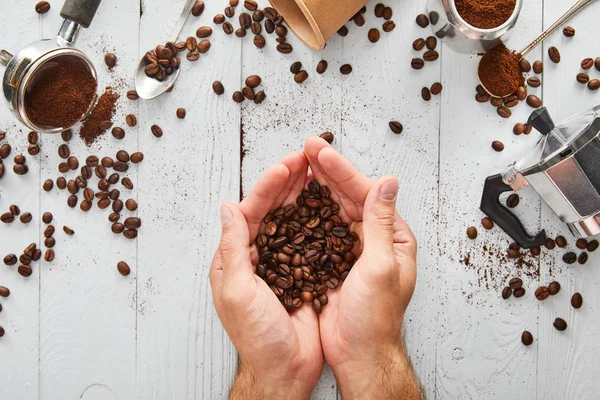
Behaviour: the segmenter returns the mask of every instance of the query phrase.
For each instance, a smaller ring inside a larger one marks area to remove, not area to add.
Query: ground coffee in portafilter
[[[31,82],[26,89],[25,98],[25,112],[30,120],[39,127],[69,127],[78,122],[88,110],[95,98],[97,83],[91,72],[83,62],[74,56],[60,56],[46,63],[34,74]]]
[[[455,2],[457,11],[464,20],[471,25],[477,28],[486,29],[491,29],[502,25],[510,18],[514,11],[516,4],[516,0],[456,0]]]
[[[328,302],[327,290],[337,288],[346,277],[357,259],[353,250],[358,241],[358,237],[338,215],[339,205],[330,198],[330,189],[326,186],[321,186],[317,181],[312,181],[296,200],[296,204],[278,208],[269,213],[264,219],[264,224],[255,242],[259,252],[259,262],[255,273],[268,284],[288,312],[293,312],[305,303],[310,303],[316,313],[320,313],[322,309]]]

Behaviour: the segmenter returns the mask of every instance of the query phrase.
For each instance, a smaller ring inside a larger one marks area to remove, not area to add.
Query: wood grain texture
[[[425,11],[424,1],[406,0],[391,3],[397,28],[372,45],[367,39],[368,29],[384,23],[372,15],[376,2],[369,2],[363,28],[348,21],[349,34],[345,38],[335,35],[322,52],[314,52],[289,33],[294,52],[285,56],[275,51],[275,35],[266,35],[267,47],[257,50],[249,33],[244,39],[225,35],[211,18],[222,11],[227,2],[208,2],[201,18],[190,17],[180,37],[184,39],[204,24],[213,27],[212,48],[195,63],[185,60],[174,92],[149,102],[127,100],[123,95],[133,86],[132,72],[141,54],[170,36],[183,2],[150,1],[104,1],[91,28],[82,32],[79,47],[90,55],[98,70],[101,86],[111,85],[122,94],[114,124],[125,127],[127,137],[120,142],[108,134],[88,149],[76,135],[69,145],[82,164],[87,154],[114,156],[117,150],[142,151],[146,159],[125,174],[135,182],[134,191],[121,189],[121,199],[136,198],[143,224],[136,242],[111,234],[107,211],[68,209],[66,191],[41,192],[42,181],[57,178],[59,136],[42,136],[40,156],[28,157],[29,174],[21,178],[12,173],[12,155],[26,152],[26,131],[3,106],[0,110],[0,129],[7,130],[14,149],[0,184],[0,214],[14,203],[35,216],[29,225],[0,226],[0,256],[19,252],[32,241],[43,242],[41,213],[48,210],[55,215],[57,257],[53,263],[34,263],[34,274],[26,280],[11,267],[0,265],[0,284],[12,289],[0,315],[6,334],[0,341],[0,399],[226,399],[238,358],[214,311],[207,272],[220,235],[218,208],[223,201],[237,202],[269,166],[302,146],[305,139],[329,130],[335,134],[334,146],[373,179],[392,173],[402,182],[398,208],[420,241],[418,285],[405,322],[407,347],[429,399],[555,399],[594,399],[597,395],[598,316],[594,312],[600,280],[597,255],[591,255],[586,266],[565,266],[561,259],[566,250],[542,251],[541,258],[527,257],[523,267],[502,257],[511,239],[497,228],[486,232],[480,225],[479,204],[483,180],[525,155],[538,139],[538,134],[513,136],[513,124],[525,121],[532,109],[524,104],[514,107],[512,119],[502,120],[491,105],[474,102],[478,56],[455,54],[447,46],[437,47],[443,57],[419,71],[411,70],[412,40],[432,34],[413,23],[416,15]],[[578,31],[570,40],[558,32],[527,58],[545,60],[542,88],[529,90],[542,98],[557,122],[600,101],[597,95],[574,81],[583,57],[598,57],[597,17],[600,5],[594,4],[569,23]],[[39,37],[52,38],[60,25],[60,0],[52,1],[50,13],[38,17],[33,8],[36,1],[0,0],[0,43],[10,51]],[[560,0],[526,1],[518,25],[507,46],[521,49],[567,8]],[[521,202],[515,211],[530,232],[545,228],[551,236],[566,235],[573,250],[575,238],[530,187],[520,192]],[[262,105],[233,103],[231,96],[251,73],[261,75],[267,98]],[[528,294],[522,299],[501,300],[500,290],[513,275],[523,277]],[[333,374],[327,366],[312,399],[339,399]],[[561,293],[543,302],[535,300],[534,289],[555,279],[563,285]],[[304,84],[296,85],[288,66],[300,60],[310,76]],[[419,91],[437,81],[445,85],[442,94],[425,103]],[[546,53],[551,44],[561,49],[563,62],[552,66]],[[118,66],[109,73],[102,58],[109,50],[119,57]],[[569,299],[576,290],[583,294],[585,304],[579,311],[571,308]],[[115,268],[118,260],[128,261],[132,274],[124,279]],[[558,315],[568,321],[569,330],[558,333],[551,324]],[[533,332],[535,343],[526,348],[519,341],[524,329]],[[404,123],[403,134],[395,136],[387,126],[390,119]],[[210,90],[213,80],[222,80],[226,91],[219,98]],[[470,224],[479,228],[479,237],[471,242],[464,232]],[[321,58],[330,62],[326,74],[318,75],[314,69]],[[502,140],[507,147],[501,154],[491,151],[491,140]],[[131,112],[139,118],[135,129],[125,126],[124,117]],[[156,139],[149,131],[152,124],[161,125],[165,136]],[[345,62],[353,66],[352,74],[342,77],[338,68]],[[175,112],[180,106],[187,109],[186,120],[177,119]],[[72,238],[62,232],[63,224],[76,230]],[[234,27],[243,8],[236,8]]]
[[[7,298],[0,298],[2,309],[0,313],[0,324],[5,330],[5,336],[0,339],[0,355],[4,361],[0,366],[0,398],[23,400],[37,398],[39,389],[38,367],[39,363],[39,294],[40,263],[32,262],[33,274],[27,279],[17,273],[18,264],[9,268],[0,261],[0,284],[9,288],[12,294]],[[13,253],[19,256],[25,247],[34,242],[38,244],[39,224],[40,193],[38,189],[40,185],[40,156],[32,157],[27,154],[27,130],[20,125],[3,103],[0,109],[0,130],[7,131],[7,140],[0,141],[0,145],[9,142],[13,148],[10,157],[3,161],[5,169],[4,177],[0,181],[0,214],[7,212],[11,204],[19,205],[21,212],[29,212],[34,216],[30,224],[22,224],[18,218],[11,224],[0,226],[0,260],[7,254]],[[3,0],[0,7],[2,15],[0,26],[1,47],[14,54],[22,45],[38,40],[40,36],[40,19],[34,10],[35,1]],[[13,173],[13,157],[19,154],[25,154],[29,170],[28,174],[20,176]]]

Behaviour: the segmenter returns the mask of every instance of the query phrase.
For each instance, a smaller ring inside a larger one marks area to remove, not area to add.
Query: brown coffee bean
[[[156,137],[162,137],[163,133],[162,129],[157,125],[152,125],[151,130],[152,134]]]
[[[502,142],[498,141],[493,141],[491,147],[497,152],[502,152],[504,149],[504,145]]]
[[[186,47],[189,52],[192,52],[196,50],[198,44],[196,38],[191,36],[186,38]]]
[[[122,261],[119,261],[117,265],[117,268],[119,272],[122,276],[127,276],[130,274],[131,270],[129,266],[126,262]]]
[[[497,108],[497,114],[503,118],[510,118],[510,117],[512,114],[511,110],[509,108],[502,106],[501,106]]]
[[[33,144],[37,144],[38,140],[38,133],[34,131],[32,131],[28,133],[27,138],[28,143]]]
[[[591,69],[594,65],[594,59],[592,58],[585,58],[581,63],[581,68],[585,70],[587,70]]]
[[[6,143],[1,146],[0,147],[0,158],[2,159],[6,159],[9,157],[12,150],[12,147],[7,143]]]
[[[383,23],[382,28],[383,31],[387,33],[391,32],[392,31],[395,29],[396,25],[394,22],[390,20]]]
[[[49,237],[45,239],[44,244],[47,248],[52,248],[54,247],[56,242],[54,238],[53,237]]]
[[[22,214],[21,213],[20,219],[21,223],[27,224],[27,223],[31,222],[32,218],[32,217],[31,213],[27,212],[26,212]]]
[[[389,20],[391,19],[393,15],[393,11],[390,7],[386,6],[383,11],[383,13],[382,15],[385,20]]]
[[[198,17],[204,12],[205,6],[204,2],[202,1],[196,1],[192,8],[191,13],[193,16]]]
[[[121,184],[126,188],[130,190],[132,190],[134,186],[130,178],[126,177],[122,179]]]
[[[506,300],[507,299],[512,295],[512,290],[511,288],[507,286],[508,287],[504,287],[502,291],[502,298]]]
[[[526,73],[531,71],[531,65],[529,61],[524,58],[522,58],[519,62],[519,66],[521,71]]]
[[[379,3],[375,6],[374,10],[374,14],[377,18],[381,18],[383,16],[383,12],[385,8],[385,5],[380,3]]]
[[[9,206],[9,210],[14,216],[18,216],[20,213],[21,212],[19,207],[16,205],[11,205]]]
[[[63,141],[68,142],[69,142],[72,137],[72,131],[73,130],[69,129],[68,130],[61,132],[61,137]]]
[[[430,90],[432,95],[438,95],[442,92],[443,88],[442,84],[438,82],[437,82],[432,85]]]
[[[509,281],[509,285],[513,290],[516,289],[521,288],[523,284],[523,282],[521,278],[513,278]]]
[[[132,114],[130,114],[126,116],[126,122],[128,126],[133,127],[137,125],[137,118]]]
[[[527,79],[527,84],[532,87],[536,88],[540,86],[541,84],[541,82],[539,78],[535,77],[531,77]]]
[[[532,335],[529,331],[525,331],[522,333],[521,340],[524,346],[530,346],[533,342],[534,340]]]
[[[521,288],[514,289],[513,293],[514,297],[518,298],[522,297],[526,294],[526,290],[524,288],[520,287]]]
[[[13,214],[9,212],[0,215],[0,219],[3,223],[8,224],[13,222],[14,220],[15,219]]]
[[[27,165],[19,164],[17,164],[13,166],[13,172],[18,175],[24,175],[28,173],[28,169]]]
[[[215,81],[212,85],[213,91],[218,95],[222,95],[224,92],[224,88],[221,82],[219,81]]]
[[[308,79],[308,75],[307,71],[303,70],[299,71],[294,77],[294,81],[299,84],[302,83]]]
[[[337,32],[340,36],[344,37],[348,35],[348,29],[345,25],[340,28],[339,28]]]
[[[18,268],[18,272],[21,276],[26,277],[27,277],[31,276],[32,272],[32,268],[28,265],[20,265]]]
[[[526,135],[530,134],[533,128],[530,124],[526,123],[524,125],[524,134]]]
[[[44,260],[47,262],[51,262],[54,260],[55,256],[55,251],[52,249],[46,249],[45,253],[44,254]]]
[[[104,57],[105,63],[109,69],[110,69],[114,68],[117,64],[117,56],[113,53],[106,53]]]
[[[553,324],[553,325],[557,330],[562,331],[566,330],[567,328],[567,324],[565,320],[561,318],[556,318]]]
[[[412,46],[415,51],[421,51],[426,45],[426,40],[422,38],[418,38],[413,42]]]
[[[247,10],[251,11],[255,11],[258,7],[257,2],[253,0],[245,0],[244,2],[244,6]]]
[[[474,226],[470,226],[467,230],[467,236],[472,240],[476,239],[478,235],[478,231],[477,230]]]
[[[234,30],[232,24],[228,22],[224,22],[222,25],[222,28],[225,34],[230,35],[232,34]]]
[[[436,37],[432,36],[429,36],[425,41],[425,43],[426,47],[430,50],[435,50],[435,49],[437,46],[437,41]]]
[[[433,50],[427,50],[423,55],[423,59],[428,62],[431,62],[437,60],[439,57],[439,55],[437,51]]]
[[[144,157],[143,153],[141,152],[135,152],[131,154],[131,158],[130,159],[133,164],[137,164],[143,161]]]
[[[113,225],[111,227],[111,231],[116,234],[122,234],[125,229],[124,225],[120,223],[113,223]]]
[[[286,27],[283,25],[279,25],[281,26],[277,26],[275,30],[276,35],[280,37],[284,37],[286,36],[288,32]]]
[[[74,195],[69,196],[67,200],[67,204],[70,208],[74,208],[77,204],[78,200],[77,196],[73,194]]]
[[[535,61],[533,65],[533,69],[536,74],[541,74],[543,71],[543,64],[542,62],[538,60],[539,61]]]
[[[587,249],[588,243],[586,239],[581,238],[576,241],[576,247],[583,250]]]
[[[196,32],[196,36],[199,38],[206,38],[212,35],[212,28],[211,28],[207,26],[203,26],[199,28],[198,28]]]
[[[246,30],[241,28],[239,28],[235,31],[235,35],[240,38],[245,37],[246,35]]]
[[[374,28],[373,28],[368,31],[368,38],[371,43],[375,43],[379,41],[380,37],[380,33],[378,29]]]
[[[490,103],[495,107],[499,107],[503,105],[505,99],[497,97],[493,97],[490,99]]]
[[[128,239],[135,239],[137,236],[137,230],[133,229],[129,229],[131,230],[125,230],[122,235]]]
[[[411,66],[413,69],[418,70],[422,69],[424,65],[424,63],[423,59],[419,58],[413,58],[411,62]]]
[[[487,230],[491,230],[494,226],[494,222],[489,218],[488,217],[484,217],[481,222],[482,226]]]
[[[563,32],[564,36],[568,37],[572,37],[575,36],[575,30],[574,28],[570,26],[567,26],[563,28]]]
[[[254,45],[259,49],[265,48],[266,42],[265,38],[261,35],[258,35],[258,34],[254,37],[253,41]]]
[[[509,195],[506,201],[506,203],[507,207],[512,208],[513,208],[517,207],[520,201],[520,200],[519,196],[515,193]]]
[[[491,97],[490,95],[486,93],[486,94],[477,93],[475,97],[477,102],[484,103],[490,101]]]
[[[390,121],[389,124],[388,124],[393,133],[397,134],[401,134],[403,130],[403,126],[400,122],[396,121]]]
[[[529,95],[526,101],[529,106],[533,108],[539,108],[542,104],[542,102],[540,98],[534,95]]]
[[[51,223],[53,219],[53,215],[49,212],[44,212],[42,216],[42,220],[45,224],[49,224]]]
[[[599,243],[597,240],[593,240],[588,243],[587,250],[589,252],[594,252],[598,249],[599,245]]]
[[[577,255],[573,252],[567,252],[563,257],[563,262],[570,265],[575,263],[577,260]]]
[[[525,127],[524,129],[524,124],[520,123],[517,123],[513,128],[513,133],[516,135],[520,135],[524,133]]]
[[[579,73],[576,77],[576,79],[579,83],[586,84],[590,81],[590,79],[589,74],[581,72],[583,73]]]
[[[252,13],[252,20],[255,22],[262,22],[264,18],[264,13],[262,10],[258,9]]]
[[[571,304],[573,308],[577,309],[581,308],[581,307],[583,303],[583,299],[581,294],[577,292],[578,293],[573,294],[572,298],[571,299]]]
[[[29,144],[27,150],[29,155],[30,154],[32,156],[39,154],[40,150],[40,148],[38,144]]]
[[[262,80],[259,75],[250,75],[252,76],[248,76],[245,81],[246,86],[247,86],[254,89],[255,88],[259,86],[261,84]]]
[[[600,79],[593,79],[588,82],[588,88],[593,91],[600,89]]]
[[[428,87],[423,87],[421,91],[421,95],[424,101],[430,101],[431,99],[431,93]]]
[[[561,56],[559,51],[555,46],[551,46],[548,50],[548,54],[551,61],[555,63],[559,63],[561,60]]]
[[[295,62],[290,65],[290,72],[295,75],[296,74],[302,69],[302,63],[298,61]]]
[[[43,232],[43,236],[46,238],[51,237],[53,236],[55,232],[55,228],[53,225],[49,225],[48,228],[47,226]]]
[[[545,286],[541,286],[537,288],[535,292],[535,295],[538,300],[542,301],[548,298],[550,295],[549,289]]]
[[[565,248],[567,245],[568,244],[566,238],[563,236],[557,236],[555,240],[556,245],[561,248]]]
[[[525,87],[521,86],[520,86],[515,93],[515,96],[519,99],[517,100],[522,101],[526,99],[527,95],[527,91]]]
[[[7,287],[1,286],[0,287],[0,296],[5,298],[10,296],[10,291]]]
[[[125,227],[128,229],[136,229],[141,227],[141,219],[134,217],[129,217],[131,218],[127,218],[124,222]]]
[[[129,90],[126,95],[129,100],[138,100],[139,98],[139,96],[136,90]]]
[[[582,265],[583,265],[587,262],[588,258],[588,254],[585,252],[584,252],[580,254],[578,258],[578,263]]]
[[[14,265],[17,263],[18,259],[15,254],[9,254],[4,257],[3,262],[6,264],[4,265],[10,266]]]
[[[257,104],[259,104],[263,102],[265,100],[266,96],[265,92],[264,91],[260,91],[255,95],[254,99],[254,103]]]
[[[278,51],[283,54],[288,54],[292,52],[293,50],[293,48],[291,44],[287,43],[279,43],[276,48],[277,50]]]
[[[38,14],[44,14],[48,12],[49,11],[51,7],[48,1],[40,1],[35,5],[35,9]]]
[[[131,199],[127,199],[125,203],[126,208],[130,211],[134,211],[137,210],[138,206],[137,202],[135,200]]]
[[[555,295],[560,291],[561,287],[560,283],[555,281],[554,281],[550,283],[548,287],[549,293],[551,295]]]
[[[416,18],[416,22],[421,28],[425,28],[429,25],[429,21],[428,17],[424,14],[419,14]]]

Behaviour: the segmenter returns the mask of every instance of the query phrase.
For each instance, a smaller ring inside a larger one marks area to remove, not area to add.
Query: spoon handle
[[[187,0],[182,13],[175,27],[175,29],[171,38],[171,42],[176,43],[180,33],[186,21],[190,14],[193,7],[197,0]]]
[[[586,6],[593,2],[595,0],[579,0],[555,22],[541,34],[532,42],[519,53],[524,57],[527,54],[569,19],[576,14]]]

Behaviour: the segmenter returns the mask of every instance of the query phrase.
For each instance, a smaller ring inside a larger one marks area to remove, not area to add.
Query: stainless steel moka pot
[[[27,115],[25,105],[25,97],[28,87],[33,81],[36,72],[50,61],[59,61],[64,58],[58,57],[74,57],[83,63],[97,81],[97,73],[90,59],[81,51],[74,47],[81,27],[86,28],[90,26],[101,0],[66,0],[60,15],[65,19],[56,38],[34,42],[23,48],[14,55],[5,50],[0,50],[0,64],[7,68],[4,73],[2,85],[4,96],[9,108],[18,119],[32,130],[44,133],[59,133],[72,126],[57,127],[37,126]],[[80,120],[86,118],[95,103],[95,98],[91,103],[86,113],[81,116]]]
[[[533,111],[528,122],[543,135],[533,150],[529,152],[527,157],[513,164],[501,174],[488,177],[485,183],[481,205],[481,210],[523,247],[528,248],[544,245],[547,241],[544,230],[535,236],[528,234],[519,220],[513,213],[499,202],[499,194],[509,191],[518,191],[527,186],[531,186],[569,228],[576,237],[590,237],[600,233],[600,105],[570,118],[559,125],[555,125],[547,110],[543,108]]]

